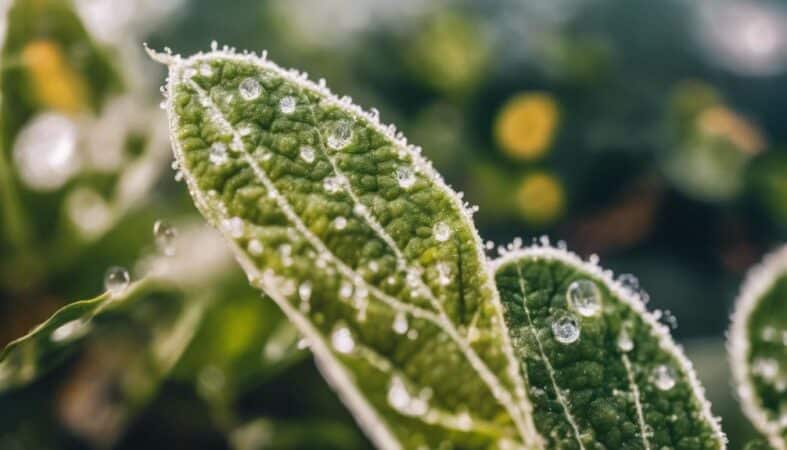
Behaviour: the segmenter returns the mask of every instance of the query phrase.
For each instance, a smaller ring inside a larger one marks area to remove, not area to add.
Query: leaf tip
[[[173,54],[169,47],[165,47],[163,52],[161,52],[151,49],[146,42],[142,44],[146,52],[150,57],[153,60],[162,64],[169,66],[179,62],[181,58],[180,55]]]

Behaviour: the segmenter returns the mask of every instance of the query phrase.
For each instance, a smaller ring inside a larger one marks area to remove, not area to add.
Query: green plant
[[[773,448],[779,450],[787,449],[787,355],[787,300],[787,245],[767,256],[762,263],[751,270],[742,288],[733,317],[729,341],[730,358],[737,389],[744,411],[758,430],[765,435]]]
[[[364,112],[347,97],[335,97],[322,82],[312,84],[305,74],[285,70],[262,57],[214,47],[211,52],[187,57],[149,51],[152,57],[168,66],[167,109],[176,166],[201,214],[222,233],[251,283],[277,304],[306,340],[321,370],[374,443],[381,448],[541,448],[574,449],[630,448],[725,449],[726,439],[691,366],[657,315],[646,310],[641,294],[627,276],[614,279],[611,272],[547,242],[524,248],[516,242],[490,263],[472,220],[473,211],[394,127],[381,125],[376,112]],[[732,334],[732,355],[741,368],[745,407],[775,448],[783,448],[783,425],[764,425],[752,405],[785,401],[773,392],[747,388],[744,379],[756,366],[758,351],[784,365],[784,348],[755,339],[766,328],[751,317],[783,317],[784,256],[779,266],[766,272],[783,274],[766,289],[745,289]],[[29,376],[0,377],[0,390],[29,381],[53,363],[51,336],[66,325],[88,323],[137,297],[135,286],[114,305],[109,295],[67,306],[35,331],[11,345],[0,357],[0,369],[22,367],[24,348],[37,348],[37,370]],[[770,424],[784,415],[777,406],[765,413]]]

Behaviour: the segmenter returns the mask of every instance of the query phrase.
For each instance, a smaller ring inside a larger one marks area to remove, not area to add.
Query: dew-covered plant
[[[765,257],[762,263],[751,270],[741,290],[734,315],[729,340],[730,359],[738,395],[745,413],[758,430],[766,436],[770,445],[777,450],[787,449],[787,245]]]
[[[165,105],[177,179],[185,181],[196,208],[221,234],[252,285],[264,294],[254,305],[277,305],[289,321],[243,301],[233,304],[256,321],[270,321],[262,338],[270,372],[303,354],[294,348],[300,334],[325,378],[375,445],[385,449],[475,448],[482,449],[723,449],[728,444],[690,362],[659,320],[660,313],[646,310],[646,295],[631,274],[615,277],[592,257],[587,261],[545,238],[526,248],[516,240],[491,261],[473,223],[474,208],[462,200],[399,131],[381,123],[376,110],[366,111],[298,71],[283,69],[261,56],[213,46],[211,51],[187,57],[150,51],[150,56],[168,67]],[[24,386],[51,369],[100,329],[112,327],[116,320],[133,320],[154,304],[161,319],[143,345],[140,369],[152,372],[155,381],[127,402],[127,418],[149,401],[159,382],[169,377],[197,378],[208,399],[219,384],[238,382],[211,377],[218,364],[208,356],[189,351],[199,339],[221,340],[204,331],[221,311],[213,308],[236,294],[209,271],[200,271],[215,250],[200,238],[188,240],[174,251],[179,232],[164,221],[154,226],[158,253],[144,261],[144,278],[130,283],[128,271],[118,269],[107,271],[106,293],[94,299],[70,304],[0,353],[0,393]],[[730,337],[733,367],[743,408],[774,449],[785,449],[787,310],[787,253],[783,250],[769,257],[744,286]],[[234,440],[243,438],[244,428],[226,418]],[[263,377],[266,371],[253,371],[249,376]]]
[[[525,249],[514,246],[497,262],[489,263],[472,221],[474,208],[465,204],[396,128],[380,124],[376,111],[366,112],[298,71],[287,71],[260,56],[214,47],[211,52],[188,57],[151,52],[153,58],[168,65],[167,104],[172,142],[179,169],[199,210],[226,238],[251,282],[274,300],[306,338],[320,369],[375,444],[381,448],[434,448],[453,445],[466,448],[725,448],[726,440],[689,363],[661,323],[646,310],[637,291],[613,279],[610,273],[563,250],[544,245]]]

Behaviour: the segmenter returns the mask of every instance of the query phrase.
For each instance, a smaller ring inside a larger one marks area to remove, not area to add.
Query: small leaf
[[[505,316],[517,354],[527,373],[529,396],[534,408],[535,423],[547,441],[547,448],[721,449],[726,447],[726,440],[689,362],[671,338],[666,327],[645,309],[638,292],[613,279],[610,272],[603,270],[593,262],[585,262],[573,253],[547,246],[537,246],[523,249],[513,249],[495,262],[497,284],[506,312]]]
[[[745,413],[759,431],[764,434],[772,447],[778,450],[787,449],[787,245],[765,257],[760,265],[754,267],[747,276],[736,304],[736,310],[733,316],[729,339],[730,360],[738,394]]]
[[[392,128],[380,124],[375,114],[368,113],[297,72],[284,70],[260,56],[215,50],[187,58],[150,52],[154,58],[169,65],[167,106],[175,155],[194,201],[207,220],[223,232],[252,283],[273,298],[306,339],[325,377],[340,395],[371,439],[381,448],[437,448],[443,441],[460,442],[467,448],[540,446],[502,316],[502,309],[468,209],[425,160]]]

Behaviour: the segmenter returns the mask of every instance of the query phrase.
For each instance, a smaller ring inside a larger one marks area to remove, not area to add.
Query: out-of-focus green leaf
[[[751,270],[741,290],[733,317],[729,339],[730,359],[738,393],[745,413],[774,449],[782,450],[787,449],[787,245],[765,257],[762,263]]]
[[[497,285],[506,309],[505,316],[517,353],[527,374],[529,395],[534,407],[534,421],[547,441],[547,448],[629,448],[724,449],[726,441],[690,363],[673,341],[667,328],[646,310],[638,294],[614,279],[596,264],[583,261],[573,253],[547,246],[534,247],[513,250],[495,262]]]

